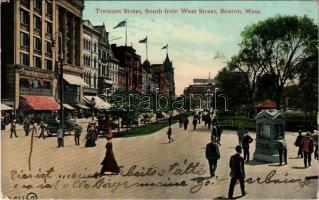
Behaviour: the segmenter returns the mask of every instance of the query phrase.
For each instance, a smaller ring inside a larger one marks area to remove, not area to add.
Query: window
[[[24,53],[20,53],[20,64],[23,65],[28,66],[29,64],[29,55]]]
[[[29,24],[29,13],[26,11],[22,9],[20,11],[20,19],[21,23],[28,26]]]
[[[46,22],[47,26],[47,34],[52,34],[52,24],[50,22]]]
[[[51,43],[47,41],[46,44],[46,53],[52,53],[52,50]]]
[[[33,43],[34,49],[35,50],[41,50],[41,42],[40,38],[34,37]]]
[[[35,68],[41,68],[41,58],[39,57],[34,56],[33,59],[33,64]]]
[[[34,28],[38,30],[41,30],[41,21],[40,17],[34,16]]]
[[[52,2],[47,1],[46,4],[46,13],[50,15],[52,15],[52,9],[53,11],[52,6]]]
[[[45,68],[48,70],[52,70],[52,61],[47,59],[45,61]]]
[[[94,45],[94,52],[96,52],[96,42]]]
[[[34,6],[35,8],[40,10],[42,6],[42,0],[35,0],[34,2]]]
[[[25,47],[29,47],[29,37],[27,33],[21,32],[20,33],[20,42],[21,46]]]
[[[96,68],[96,64],[97,60],[95,56],[94,61],[94,68]]]

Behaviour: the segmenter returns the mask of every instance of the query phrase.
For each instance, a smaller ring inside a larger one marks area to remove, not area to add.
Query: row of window
[[[28,34],[24,32],[20,32],[20,46],[28,48],[29,46],[29,36]],[[39,51],[41,51],[42,45],[41,39],[37,37],[33,37],[33,49]],[[51,42],[47,41],[45,43],[45,47],[46,53],[52,53],[52,47]]]
[[[34,0],[33,7],[35,8],[33,9],[41,12],[43,4],[45,3],[45,10],[46,14],[51,15],[52,15],[53,10],[52,1],[46,0],[48,1],[38,0]],[[30,9],[30,0],[21,0],[21,5],[22,5],[28,9]]]
[[[91,41],[87,39],[84,38],[84,48],[91,51],[91,50],[95,52],[97,52],[97,43],[91,44]]]
[[[21,53],[20,54],[20,64],[23,65],[28,66],[30,65],[29,58],[29,54]],[[35,56],[33,56],[33,67],[38,68],[42,68],[42,64],[41,57]],[[46,70],[52,70],[52,60],[46,59],[45,60],[45,64],[44,62],[45,66],[44,64]]]
[[[91,60],[91,58],[92,57],[88,55],[84,55],[83,58],[83,63],[86,67],[87,66],[96,68],[97,66],[97,59],[98,58],[94,57],[94,62],[93,60]],[[93,61],[93,67],[91,64],[91,62],[92,61]]]
[[[20,11],[20,16],[21,20],[20,18],[21,23],[27,26],[31,25],[30,24],[29,12],[28,14],[28,12],[22,9]],[[33,26],[36,30],[41,31],[41,18],[37,16],[34,15],[33,18]],[[52,34],[52,23],[47,21],[46,22],[46,33],[48,34]]]
[[[89,72],[88,72],[84,74],[84,81],[91,87],[92,87],[92,83],[93,83],[93,87],[96,88],[98,83],[97,84],[98,80],[97,76],[95,73],[93,77],[92,74]]]

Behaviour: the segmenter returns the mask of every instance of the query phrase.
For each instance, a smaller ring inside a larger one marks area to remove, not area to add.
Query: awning
[[[2,103],[1,104],[1,111],[13,110],[13,108],[6,105]]]
[[[20,96],[19,105],[19,109],[24,110],[58,110],[60,106],[59,105],[55,100],[53,97],[47,96],[36,96],[22,95]]]
[[[70,110],[74,110],[74,108],[68,104],[64,103],[63,102],[63,107],[69,109]]]
[[[84,86],[88,86],[88,84],[86,84],[82,78],[78,76],[67,74],[63,74],[63,79],[69,83],[69,84],[73,85]]]
[[[106,79],[103,81],[107,84],[113,84],[113,81],[111,80]]]
[[[111,104],[101,99],[100,97],[96,96],[84,96],[83,98],[86,102],[90,104],[92,102],[92,98],[94,98],[95,102],[95,106],[94,107],[98,109],[107,110],[111,108]]]
[[[84,109],[88,109],[90,108],[86,106],[81,104],[77,104],[78,107]]]

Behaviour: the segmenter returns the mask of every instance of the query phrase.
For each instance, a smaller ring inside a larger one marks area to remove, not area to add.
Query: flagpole
[[[148,60],[148,40],[146,35],[146,60]]]
[[[167,46],[166,50],[167,48],[167,56],[168,54],[168,43]]]
[[[127,46],[127,17],[126,20],[126,24],[125,22],[126,28],[126,32],[125,39],[126,37],[125,42],[125,46]]]

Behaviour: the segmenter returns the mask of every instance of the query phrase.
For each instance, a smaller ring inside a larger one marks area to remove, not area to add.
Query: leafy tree
[[[299,73],[298,72],[302,66],[302,63],[310,57],[315,50],[317,56],[317,42],[318,40],[317,27],[312,20],[305,16],[304,17],[292,16],[276,16],[246,27],[242,34],[241,52],[245,52],[245,55],[249,55],[249,66],[260,66],[262,73],[272,74],[276,77],[275,84],[275,100],[278,106],[280,106],[283,91],[289,80],[292,80],[298,77]]]

